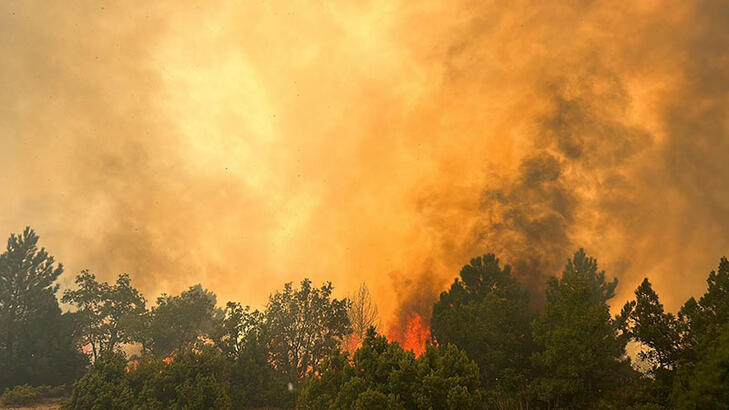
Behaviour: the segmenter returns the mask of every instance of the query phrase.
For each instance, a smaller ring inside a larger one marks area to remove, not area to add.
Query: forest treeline
[[[618,283],[599,269],[597,261],[579,250],[568,260],[561,275],[547,280],[544,306],[536,312],[530,301],[530,293],[492,253],[471,260],[433,306],[431,323],[432,341],[420,357],[377,333],[377,312],[364,285],[352,298],[334,299],[331,282],[318,286],[306,279],[274,292],[260,312],[234,301],[220,306],[214,293],[197,284],[177,295],[162,295],[153,302],[146,300],[125,273],[109,284],[86,270],[77,275],[74,286],[61,292],[57,281],[63,269],[45,249],[39,248],[37,235],[28,227],[22,234],[10,236],[5,252],[0,255],[0,390],[9,395],[32,390],[31,386],[70,386],[64,409],[256,408],[261,407],[323,409],[729,409],[729,260],[722,258],[717,269],[708,275],[706,292],[699,299],[690,298],[676,314],[666,312],[647,278],[617,316],[611,316],[610,305]],[[639,352],[635,356],[625,353],[629,344]]]

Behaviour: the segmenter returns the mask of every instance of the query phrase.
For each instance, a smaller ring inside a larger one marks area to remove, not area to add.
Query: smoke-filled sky
[[[686,298],[703,292],[706,275],[729,250],[729,4],[720,0],[501,1],[441,0],[302,1],[112,2],[86,1],[0,3],[0,234],[6,235],[30,225],[40,234],[42,244],[66,266],[65,285],[84,267],[106,280],[126,271],[150,299],[162,292],[175,293],[198,281],[218,293],[220,302],[231,299],[258,306],[284,282],[309,277],[318,282],[331,279],[342,296],[366,280],[382,312],[391,317],[398,308],[424,311],[471,257],[494,251],[527,283],[539,288],[547,275],[558,274],[570,253],[582,246],[621,281],[618,300],[622,302],[645,275],[651,279],[669,309],[676,309]]]

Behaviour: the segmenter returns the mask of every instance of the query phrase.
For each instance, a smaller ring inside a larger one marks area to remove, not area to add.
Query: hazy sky
[[[163,291],[175,293],[198,281],[218,293],[220,302],[231,299],[260,306],[272,290],[307,276],[318,282],[331,279],[342,296],[365,280],[387,318],[399,307],[424,311],[471,257],[494,251],[530,285],[540,287],[546,276],[560,272],[568,255],[582,246],[620,280],[618,306],[648,275],[670,310],[703,291],[707,274],[729,250],[729,2],[717,0],[503,1],[430,0],[312,1],[249,1],[190,2],[21,1],[0,3],[0,234],[6,235],[30,225],[40,234],[42,244],[65,265],[64,284],[85,267],[107,280],[127,271],[150,300]]]

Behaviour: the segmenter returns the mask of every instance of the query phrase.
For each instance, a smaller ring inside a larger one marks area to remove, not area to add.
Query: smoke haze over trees
[[[498,407],[711,407],[724,402],[729,262],[706,274],[729,249],[729,8],[727,0],[324,0],[320,2],[209,0],[156,3],[24,0],[0,2],[0,233],[13,233],[0,260],[0,389],[14,385],[8,397],[63,391],[78,380],[72,407],[107,406],[147,403],[149,407],[268,404],[340,407],[468,406],[477,400]],[[395,360],[416,375],[405,381]],[[42,233],[44,250],[28,224]]]
[[[655,1],[651,0],[473,2],[465,0],[326,2],[325,8],[283,1],[234,3],[221,0],[201,4],[184,0],[145,8],[129,4],[14,2],[0,4],[0,75],[2,79],[0,155],[4,204],[0,232],[12,232],[32,223],[69,268],[60,281],[69,286],[75,273],[86,267],[103,282],[113,282],[117,273],[127,271],[144,294],[177,293],[200,281],[225,300],[243,299],[260,308],[277,284],[301,279],[288,267],[297,266],[318,283],[332,279],[344,296],[366,280],[382,316],[384,331],[415,311],[427,321],[428,308],[465,260],[488,251],[498,254],[538,297],[548,276],[558,274],[568,254],[582,245],[632,289],[647,275],[671,311],[703,288],[701,272],[728,248],[729,198],[724,184],[729,173],[729,127],[724,119],[728,102],[729,6],[722,0]],[[615,296],[621,304],[632,294],[625,288]]]
[[[361,340],[351,320],[374,323],[376,316],[364,284],[353,300],[334,298],[332,282],[315,287],[309,279],[283,285],[282,290],[272,293],[262,312],[232,301],[219,308],[216,295],[198,283],[177,295],[162,294],[150,308],[127,274],[120,274],[114,284],[99,281],[87,270],[79,272],[73,287],[62,292],[68,311],[63,312],[58,303],[58,277],[62,268],[39,243],[36,233],[28,227],[21,235],[11,235],[0,259],[0,359],[2,400],[18,402],[54,392],[71,391],[62,407],[70,409],[184,408],[217,409],[268,407],[314,409],[568,409],[721,409],[729,406],[729,261],[722,257],[717,270],[708,273],[704,295],[688,299],[676,314],[666,312],[648,278],[643,281],[617,316],[609,309],[619,282],[581,248],[568,260],[561,275],[547,279],[542,309],[533,310],[529,288],[491,253],[472,259],[432,307],[432,321],[420,324],[433,333],[427,340],[416,341],[408,334],[403,345],[369,327]],[[637,354],[627,355],[628,342],[638,346]]]

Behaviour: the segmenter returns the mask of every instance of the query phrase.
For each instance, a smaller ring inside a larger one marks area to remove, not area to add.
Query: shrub
[[[127,409],[133,407],[134,396],[127,377],[127,362],[123,353],[115,352],[109,352],[97,360],[85,375],[75,383],[70,399],[62,408],[67,409]]]
[[[191,351],[179,353],[169,362],[152,358],[144,358],[129,366],[123,353],[114,352],[106,354],[93,365],[87,374],[75,384],[70,400],[64,405],[63,409],[132,409],[136,408],[153,409],[181,408],[192,409],[228,409],[232,408],[229,383],[230,374],[228,364],[222,354],[212,348],[205,348],[196,352]]]
[[[152,377],[147,377],[143,384],[141,392],[136,392],[139,403],[145,403],[147,407],[160,408],[223,409],[231,408],[228,364],[223,356],[216,350],[212,348],[205,348],[199,352],[184,352],[176,355],[170,363],[162,365],[160,370]],[[132,376],[136,373],[150,367],[155,368],[149,364],[139,368],[134,372],[129,372]]]
[[[41,399],[46,398],[62,397],[66,391],[65,385],[55,386],[43,385],[39,386],[21,385],[6,389],[0,397],[0,404],[5,405],[24,405],[31,404]]]

